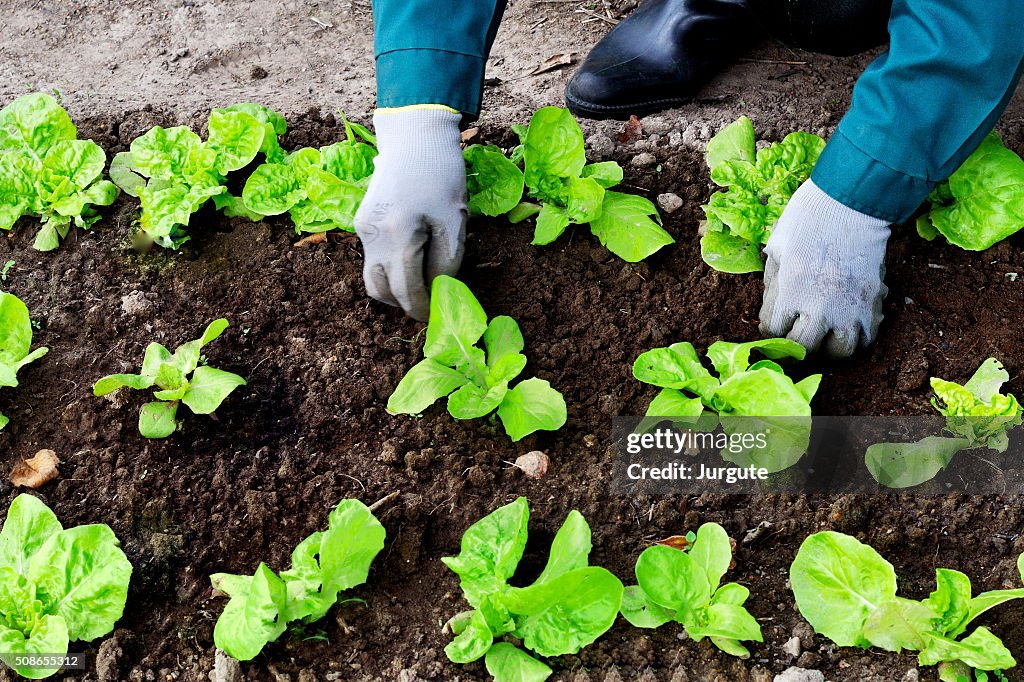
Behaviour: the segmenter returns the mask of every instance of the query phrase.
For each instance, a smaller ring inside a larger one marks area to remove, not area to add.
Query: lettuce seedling
[[[455,663],[468,663],[484,657],[487,669],[497,682],[544,682],[552,672],[549,667],[511,644],[495,641],[507,634],[517,638],[527,650],[546,657],[576,653],[593,642],[613,625],[622,602],[623,586],[617,578],[605,568],[588,566],[591,547],[591,530],[579,511],[572,511],[554,538],[545,568],[534,583],[526,587],[513,587],[508,584],[521,560],[528,537],[529,503],[521,497],[514,502],[498,509],[471,526],[462,537],[460,555],[441,559],[458,576],[466,600],[474,609],[455,616],[445,626],[457,636],[444,648],[448,658]]]
[[[987,671],[1001,671],[1016,665],[1016,661],[1000,640],[985,627],[978,627],[970,634],[960,639],[973,621],[989,610],[1013,599],[1024,598],[1024,589],[996,590],[973,596],[969,577],[955,570],[936,569],[937,588],[927,599],[916,601],[897,596],[897,577],[892,566],[872,548],[847,535],[834,532],[820,532],[804,540],[790,571],[790,579],[799,610],[816,632],[827,637],[840,646],[852,646],[866,649],[873,646],[893,652],[908,650],[919,652],[918,661],[921,666],[940,665],[940,678],[945,681],[971,678],[956,676],[955,671],[964,667],[973,668],[978,682],[988,679]],[[1024,581],[1024,558],[1024,554],[1017,560],[1017,567]]]
[[[433,280],[423,360],[409,370],[388,400],[387,409],[391,414],[419,414],[440,398],[448,396],[447,409],[455,419],[471,419],[485,416],[495,411],[511,440],[516,441],[538,430],[557,430],[565,423],[567,415],[564,399],[547,381],[536,378],[526,379],[510,389],[509,384],[525,369],[524,340],[517,324],[510,316],[498,316],[488,321],[484,310],[467,286],[454,278],[442,275]],[[487,352],[476,345],[482,339]]]
[[[22,215],[38,215],[44,224],[35,238],[34,249],[48,251],[58,248],[61,238],[65,238],[73,225],[87,229],[100,218],[95,207],[112,205],[117,196],[117,188],[109,181],[101,179],[106,161],[105,152],[92,140],[77,140],[77,129],[67,113],[53,97],[39,92],[20,97],[0,111],[0,229],[10,230]]]
[[[522,158],[528,195],[540,203],[525,201],[508,213],[513,224],[533,215],[537,216],[533,245],[551,244],[572,224],[590,223],[591,231],[613,253],[629,262],[639,262],[675,240],[651,216],[658,220],[657,208],[643,197],[608,191],[623,180],[623,169],[614,161],[586,164],[583,132],[569,110],[556,107],[545,107],[535,112],[526,131],[519,129],[523,139],[522,148],[513,152],[513,159]]]
[[[516,208],[522,198],[525,180],[523,173],[513,161],[506,157],[498,146],[474,144],[466,148],[463,153],[466,164],[468,203],[470,214],[474,216],[484,215],[493,217],[506,214]]]
[[[0,291],[0,387],[18,387],[17,373],[22,367],[45,355],[49,351],[45,346],[31,351],[33,332],[32,324],[27,307],[21,300],[12,294]],[[9,418],[0,413],[0,430],[9,423]]]
[[[208,140],[204,141],[186,125],[170,128],[156,127],[132,142],[130,151],[117,154],[112,161],[110,172],[113,180],[123,191],[140,199],[142,210],[140,221],[142,232],[163,248],[177,249],[190,238],[186,231],[191,216],[211,199],[229,216],[260,218],[246,210],[241,200],[230,195],[227,186],[228,175],[249,165],[262,152],[270,158],[281,158],[276,136],[285,130],[284,118],[261,105],[243,104],[211,111]]]
[[[28,494],[21,494],[12,502],[0,533],[0,659],[22,676],[31,679],[42,679],[57,673],[59,666],[25,666],[17,659],[35,655],[64,656],[71,641],[91,641],[111,632],[124,611],[132,568],[112,530],[104,523],[64,529],[55,515],[43,502]]]
[[[784,358],[804,359],[807,350],[797,342],[777,338],[744,343],[716,342],[709,346],[707,354],[718,376],[713,375],[703,364],[692,344],[685,342],[644,352],[634,362],[633,375],[639,381],[663,388],[647,409],[641,429],[665,420],[711,429],[718,423],[727,431],[754,433],[761,429],[770,435],[771,448],[746,450],[742,452],[723,450],[722,455],[727,461],[766,468],[771,473],[786,469],[798,461],[809,445],[811,408],[810,403],[820,384],[821,375],[813,375],[795,383],[774,360]],[[769,359],[751,362],[750,354],[755,350]]]
[[[977,251],[984,250],[1024,228],[1024,160],[1005,146],[997,133],[992,132],[955,172],[944,182],[935,187],[926,201],[927,211],[917,219],[918,233],[926,239],[931,240],[941,234],[949,242],[964,249]]]
[[[303,148],[262,165],[256,169],[246,182],[241,198],[247,210],[258,216],[271,216],[289,213],[297,233],[317,233],[337,229],[353,232],[355,214],[363,198],[374,169],[374,159],[377,153],[375,137],[362,126],[349,121],[342,116],[346,133],[346,140],[319,149]]]
[[[166,438],[177,429],[176,415],[179,404],[185,404],[194,414],[212,414],[235,388],[246,385],[246,381],[238,375],[201,364],[201,348],[219,337],[228,326],[228,321],[222,318],[210,323],[200,338],[181,345],[172,353],[159,343],[153,342],[146,349],[140,374],[116,374],[103,377],[94,385],[94,396],[104,396],[122,387],[143,390],[155,387],[154,396],[157,400],[145,404],[140,411],[139,430],[145,438]]]
[[[826,143],[817,135],[801,132],[790,133],[781,141],[759,150],[756,147],[754,127],[749,119],[743,116],[719,132],[708,142],[706,156],[712,181],[726,190],[712,195],[708,203],[701,207],[707,218],[702,228],[701,250],[703,261],[716,270],[729,273],[744,273],[763,271],[761,251],[778,219],[795,191],[809,176]]]
[[[252,576],[221,573],[210,576],[214,590],[231,597],[214,628],[214,640],[217,647],[238,660],[249,660],[257,656],[267,644],[277,640],[294,620],[311,623],[321,619],[338,600],[339,593],[365,583],[372,562],[384,546],[386,531],[367,506],[358,500],[348,499],[340,502],[330,514],[328,529],[314,533],[298,544],[291,555],[291,568],[278,574],[261,562]]]
[[[1009,447],[1009,431],[1023,422],[1024,410],[1012,394],[1000,394],[1000,389],[1010,376],[1000,362],[994,358],[987,358],[964,386],[934,377],[930,381],[933,392],[932,404],[939,413],[946,417],[946,430],[951,436],[930,436],[914,443],[880,443],[871,445],[866,452],[866,465],[875,480],[889,488],[908,488],[927,482],[948,466],[956,454],[967,449],[988,448],[1001,453]]]
[[[647,548],[638,559],[635,570],[638,585],[625,588],[621,613],[635,627],[656,628],[672,621],[681,623],[691,638],[698,642],[707,637],[723,652],[746,659],[750,654],[741,641],[763,642],[760,626],[744,606],[750,590],[736,583],[721,584],[721,579],[732,564],[732,542],[722,527],[714,522],[700,527],[691,542],[681,549],[665,545],[657,545]]]

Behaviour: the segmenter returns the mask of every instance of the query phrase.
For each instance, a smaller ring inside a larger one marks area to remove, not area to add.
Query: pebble
[[[682,199],[675,193],[664,193],[657,196],[657,204],[662,211],[669,214],[673,213],[681,207],[683,203]]]
[[[648,151],[635,155],[631,161],[631,165],[635,167],[649,167],[654,165],[658,162],[656,156]]]
[[[816,670],[812,670],[796,667],[790,667],[782,673],[775,676],[774,682],[825,682],[824,674]]]
[[[534,479],[538,479],[543,477],[547,474],[549,466],[549,459],[547,455],[540,451],[532,451],[517,458],[514,465],[521,470],[529,478]]]
[[[211,682],[242,682],[242,674],[239,662],[229,656],[219,649],[217,649],[215,655],[215,663],[213,671],[209,675]]]
[[[123,652],[116,637],[110,637],[102,642],[97,653],[96,666],[97,675],[99,682],[117,682],[119,675],[119,664],[120,660],[123,656]]]
[[[603,134],[594,134],[587,139],[587,143],[590,147],[596,157],[602,158],[611,156],[615,149],[615,143],[611,138]]]
[[[782,648],[784,652],[794,659],[798,658],[800,656],[802,649],[800,637],[794,636],[785,643]]]
[[[144,292],[136,291],[121,297],[121,308],[125,315],[135,316],[144,314],[153,308],[155,304],[146,298]]]

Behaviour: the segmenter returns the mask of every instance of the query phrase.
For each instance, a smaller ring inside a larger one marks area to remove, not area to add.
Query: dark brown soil
[[[685,150],[657,151],[660,173],[627,169],[627,182],[649,194],[678,192],[685,206],[664,220],[679,243],[641,265],[627,264],[610,255],[581,227],[546,249],[529,246],[531,227],[473,223],[461,275],[491,315],[510,314],[518,320],[526,337],[529,373],[548,380],[566,395],[570,415],[565,429],[513,443],[489,421],[455,422],[438,404],[421,419],[387,415],[383,404],[404,372],[420,357],[423,327],[364,295],[359,242],[346,234],[325,245],[294,249],[295,237],[286,221],[228,221],[206,212],[193,217],[192,240],[180,253],[137,254],[129,246],[137,205],[123,197],[95,231],[77,234],[51,255],[30,250],[33,228],[27,221],[0,244],[0,259],[17,261],[4,287],[24,299],[41,327],[35,339],[51,353],[24,371],[22,386],[0,394],[10,424],[3,435],[8,464],[45,446],[60,454],[62,477],[38,493],[68,525],[103,521],[114,528],[135,568],[128,608],[114,636],[123,650],[114,679],[205,680],[213,659],[212,627],[224,601],[211,598],[210,572],[251,572],[261,560],[282,570],[295,543],[324,525],[329,508],[352,495],[370,503],[398,490],[400,497],[380,513],[389,537],[366,585],[353,592],[367,603],[345,605],[300,635],[288,634],[243,668],[250,680],[275,680],[275,672],[306,680],[488,680],[481,664],[457,667],[444,658],[440,623],[464,608],[456,578],[437,559],[456,552],[462,531],[479,517],[523,494],[533,503],[533,542],[527,564],[540,562],[546,543],[571,508],[582,510],[594,530],[593,560],[630,582],[634,559],[650,541],[717,520],[737,539],[765,520],[775,525],[765,539],[739,548],[732,577],[752,588],[751,610],[764,626],[766,640],[745,663],[680,638],[677,627],[641,632],[621,623],[581,655],[552,660],[558,680],[766,680],[795,662],[780,648],[802,625],[788,590],[787,569],[802,538],[825,527],[851,533],[874,545],[896,565],[906,595],[922,598],[931,590],[934,567],[958,568],[971,575],[978,590],[1015,585],[1014,559],[1024,551],[1024,504],[999,497],[614,497],[608,488],[611,416],[642,412],[653,391],[631,379],[631,363],[642,350],[687,339],[702,348],[716,339],[756,339],[761,278],[715,274],[700,261],[696,235],[697,207],[712,190],[701,158]],[[911,228],[899,228],[890,249],[886,322],[877,346],[847,362],[800,367],[827,374],[814,407],[819,414],[891,415],[928,412],[928,375],[962,380],[989,354],[1002,358],[1013,376],[1009,389],[1024,393],[1024,349],[1020,329],[1024,281],[1007,274],[1024,271],[1024,247],[1014,240],[979,255],[920,240]],[[162,441],[146,441],[135,430],[141,395],[94,399],[89,388],[103,374],[136,369],[148,341],[181,344],[221,315],[232,321],[227,333],[207,349],[210,363],[250,379],[212,418],[186,415],[183,430]],[[816,636],[798,662],[838,681],[899,680],[915,665],[912,657],[836,649]],[[81,132],[113,153],[154,124],[172,122],[170,114],[145,111],[81,122]],[[285,146],[332,142],[343,135],[333,118],[297,116]],[[985,619],[1014,652],[1024,652],[1024,616],[1008,606]],[[554,466],[546,478],[532,482],[507,463],[533,448],[549,452]],[[1011,147],[1024,152],[1024,127],[1018,122],[1002,130]],[[620,146],[614,155],[626,163],[633,153]],[[3,482],[4,505],[18,493]],[[484,138],[508,140],[501,132],[483,130]]]

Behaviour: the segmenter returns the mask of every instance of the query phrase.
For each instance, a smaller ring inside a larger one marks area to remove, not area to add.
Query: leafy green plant
[[[734,430],[753,434],[761,430],[770,435],[770,449],[723,450],[722,455],[727,461],[767,468],[771,474],[796,464],[808,447],[810,434],[811,401],[820,383],[821,375],[813,375],[795,383],[774,360],[785,358],[803,359],[807,351],[800,344],[787,339],[777,338],[743,343],[718,341],[710,345],[706,354],[718,376],[713,375],[702,363],[693,345],[686,341],[648,351],[640,355],[634,363],[633,374],[638,381],[663,388],[650,404],[641,428],[666,420],[712,430],[718,422],[727,433]],[[751,362],[752,351],[757,351],[768,359]]]
[[[280,115],[260,105],[241,104],[212,111],[208,123],[209,138],[205,141],[186,126],[167,128],[155,127],[131,143],[130,151],[117,154],[111,164],[110,174],[115,183],[125,192],[140,199],[142,209],[140,224],[142,232],[163,248],[177,249],[190,238],[186,231],[191,215],[213,198],[216,207],[228,215],[260,219],[245,208],[243,201],[228,192],[228,175],[246,167],[262,152],[268,160],[283,158],[277,137],[285,131],[286,123]]]
[[[523,173],[513,161],[506,157],[498,146],[474,144],[464,149],[464,157],[467,167],[467,181],[468,205],[471,215],[501,216],[516,208],[522,198],[525,180]]]
[[[1022,423],[1024,411],[1013,394],[1000,395],[1001,386],[1009,380],[1009,374],[996,358],[987,358],[976,371],[967,383],[963,385],[933,377],[930,383],[935,394],[931,403],[939,413],[946,417],[946,429],[950,436],[930,436],[914,443],[876,443],[867,449],[865,457],[866,465],[875,480],[888,487],[895,488],[913,487],[932,479],[949,465],[956,454],[967,449],[987,448],[1004,453],[1009,445],[1009,431]]]
[[[749,118],[743,116],[719,132],[708,142],[706,156],[712,181],[725,190],[712,195],[708,203],[702,207],[707,219],[702,228],[701,250],[703,261],[716,270],[729,273],[744,273],[763,271],[761,251],[783,210],[795,191],[809,176],[825,145],[825,141],[815,135],[802,132],[791,133],[782,140],[760,150],[756,149],[755,130]]]
[[[933,190],[926,201],[927,211],[917,219],[917,228],[920,235],[930,241],[941,234],[951,243],[967,250],[984,250],[1024,228],[1024,161],[1011,150],[1005,147],[997,133],[993,132],[985,138],[979,147],[948,179]]]
[[[722,527],[713,522],[701,526],[691,540],[682,549],[660,544],[648,548],[639,556],[635,569],[638,585],[625,588],[621,613],[635,627],[656,628],[673,621],[681,623],[691,638],[699,642],[707,636],[721,651],[747,659],[750,653],[740,642],[745,641],[763,642],[760,626],[744,606],[750,591],[737,583],[721,584],[721,580],[732,564],[732,542]]]
[[[548,666],[510,643],[495,641],[508,634],[521,641],[524,648],[545,657],[576,653],[593,642],[613,625],[622,602],[623,586],[606,568],[588,566],[591,547],[591,530],[580,512],[572,511],[554,538],[545,568],[534,583],[526,587],[513,587],[508,584],[521,560],[528,537],[529,503],[521,497],[514,502],[498,509],[474,524],[463,534],[459,556],[441,559],[459,578],[466,600],[474,609],[456,615],[445,626],[457,636],[444,648],[448,658],[455,663],[468,663],[484,657],[487,669],[497,682],[544,682],[552,672]]]
[[[48,348],[44,347],[31,351],[33,332],[32,322],[26,305],[18,298],[12,294],[0,291],[0,387],[15,387],[19,385],[17,374],[21,368],[48,353]],[[9,418],[0,413],[0,430],[9,423]]]
[[[894,652],[919,651],[918,661],[921,666],[939,665],[940,678],[945,682],[969,682],[972,667],[978,682],[989,680],[988,671],[1001,671],[1016,665],[1016,661],[1000,640],[985,627],[979,627],[961,639],[973,621],[989,610],[1013,599],[1024,598],[1024,589],[996,590],[973,596],[969,577],[955,570],[936,569],[937,588],[927,599],[916,601],[897,596],[897,577],[892,566],[872,548],[847,535],[834,532],[820,532],[804,540],[790,571],[790,579],[799,610],[816,632],[827,637],[840,646],[875,647]],[[1024,554],[1017,560],[1017,567],[1024,581],[1024,558]]]
[[[172,353],[159,343],[153,342],[146,349],[140,374],[116,374],[103,377],[94,385],[94,395],[103,396],[123,387],[141,390],[155,387],[154,396],[156,400],[145,404],[140,411],[139,430],[145,438],[163,438],[172,434],[177,428],[176,416],[179,405],[184,403],[194,414],[212,414],[235,388],[247,384],[241,376],[202,364],[201,349],[221,335],[228,326],[228,320],[221,318],[210,323],[200,338],[181,345]]]
[[[101,179],[106,161],[105,152],[92,140],[77,140],[77,129],[64,108],[51,96],[41,93],[21,96],[0,111],[0,229],[10,230],[22,215],[38,215],[44,224],[35,238],[34,248],[41,251],[54,250],[70,230],[73,224],[86,230],[100,218],[95,207],[111,205],[116,198],[118,189],[109,181]]]
[[[0,533],[0,659],[22,676],[31,679],[43,679],[56,673],[60,667],[30,667],[19,664],[18,657],[35,655],[64,656],[71,641],[91,641],[111,632],[124,611],[132,568],[112,530],[104,523],[64,529],[55,515],[42,501],[23,493],[12,502]]]
[[[330,514],[328,530],[315,532],[297,545],[291,556],[291,567],[278,575],[263,562],[251,576],[221,573],[210,576],[214,589],[229,596],[230,600],[215,625],[214,640],[217,647],[238,660],[251,660],[269,643],[277,640],[295,620],[308,625],[321,619],[338,600],[339,593],[365,583],[372,562],[384,546],[386,531],[367,506],[354,498],[342,501]]]
[[[363,126],[350,122],[342,116],[346,133],[346,140],[319,149],[303,148],[259,166],[248,179],[243,190],[242,199],[247,210],[260,217],[289,213],[297,233],[316,233],[337,229],[354,232],[354,218],[374,170],[374,159],[377,153],[375,137]]]
[[[528,195],[537,202],[523,201],[508,214],[512,223],[537,215],[533,245],[551,244],[572,224],[589,223],[592,233],[613,253],[629,262],[639,262],[675,240],[651,217],[658,218],[657,208],[644,197],[609,191],[623,180],[623,169],[614,161],[586,164],[583,131],[567,109],[546,106],[534,114],[528,127],[516,129],[522,138],[522,147],[513,152],[513,160],[522,159]]]
[[[485,312],[466,285],[456,279],[442,275],[434,279],[430,298],[430,315],[423,352],[425,357],[404,376],[389,399],[386,409],[393,414],[419,414],[440,398],[448,396],[447,409],[455,419],[471,419],[485,416],[495,411],[511,440],[516,441],[538,430],[558,430],[566,421],[566,406],[562,395],[546,381],[536,378],[527,379],[510,388],[509,384],[525,369],[524,340],[517,324],[510,316],[498,316],[488,321]],[[487,351],[476,346],[482,340]]]

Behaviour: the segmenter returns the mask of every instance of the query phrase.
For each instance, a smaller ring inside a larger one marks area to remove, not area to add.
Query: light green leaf
[[[19,656],[36,655],[64,655],[68,652],[69,638],[66,624],[62,618],[52,615],[43,615],[36,624],[27,639],[23,633],[0,625],[0,659],[20,675],[28,679],[43,679],[51,676],[59,670],[59,666],[45,667],[37,667],[16,665]]]
[[[917,442],[911,443],[879,443],[868,446],[865,456],[865,463],[872,476],[882,485],[890,488],[899,489],[917,486],[930,480],[947,467],[957,453],[971,446],[971,441],[967,439],[929,436]]]
[[[344,500],[331,512],[329,526],[322,536],[320,548],[320,564],[322,572],[323,596],[330,603],[334,603],[337,593],[365,583],[372,562],[383,548],[386,533],[384,528],[364,503],[354,499]]]
[[[744,343],[734,343],[719,341],[710,345],[707,352],[708,357],[723,380],[733,375],[746,371],[750,366],[750,355],[752,351],[756,350],[769,359],[794,358],[801,361],[806,356],[806,349],[799,343],[783,338],[773,338]]]
[[[700,242],[701,256],[705,263],[717,271],[733,274],[742,274],[763,271],[764,265],[761,254],[762,244],[757,242],[752,242],[740,236],[723,231],[708,229],[702,237]]]
[[[444,649],[447,656],[453,663],[470,663],[484,656],[492,646],[493,640],[493,635],[481,611],[475,611],[466,627]]]
[[[112,631],[124,610],[132,568],[112,530],[106,525],[96,524],[75,527],[53,535],[30,557],[27,576],[37,587],[37,593],[47,613],[61,616],[67,625],[69,639],[91,641]]]
[[[544,107],[537,111],[531,119],[524,143],[524,163],[526,183],[533,189],[539,188],[545,178],[551,177],[562,178],[579,177],[586,163],[583,134],[575,119],[568,110],[558,107]]]
[[[459,387],[469,383],[468,379],[458,371],[445,366],[430,358],[425,358],[411,368],[401,380],[393,393],[388,400],[387,411],[392,414],[419,414],[441,397],[446,396]]]
[[[674,611],[662,607],[650,600],[639,585],[625,587],[621,608],[622,615],[634,627],[649,629],[657,628],[675,619]]]
[[[439,275],[432,283],[430,306],[430,321],[427,328],[424,350],[424,356],[447,366],[454,366],[461,361],[474,361],[469,350],[480,340],[487,327],[487,315],[468,287],[460,281],[445,275]]]
[[[602,187],[606,189],[613,187],[621,183],[623,179],[623,169],[616,161],[607,161],[585,165],[580,175],[585,178],[593,178]]]
[[[914,651],[918,651],[925,647],[925,634],[932,630],[932,620],[936,615],[926,604],[898,597],[881,605],[869,615],[864,624],[862,637],[873,645],[888,651],[899,653],[905,649]]]
[[[892,566],[872,548],[847,535],[826,530],[812,535],[803,542],[790,569],[790,580],[799,610],[816,632],[826,636],[840,646],[864,646],[865,641],[861,634],[868,617],[884,604],[895,600],[897,587],[895,571]]]
[[[209,120],[209,133],[207,146],[216,153],[215,169],[222,175],[241,169],[253,161],[262,147],[265,134],[265,125],[249,114],[239,111],[229,111],[213,110]]]
[[[522,639],[526,648],[542,656],[555,656],[576,653],[606,632],[614,623],[622,602],[623,586],[616,577],[604,568],[588,567],[568,572],[544,582],[524,588],[509,588],[505,595],[505,603],[511,612],[520,615],[514,635]]]
[[[524,177],[522,171],[514,164],[497,148],[478,145],[470,145],[463,152],[467,167],[467,178],[468,204],[471,215],[499,216],[508,212],[517,206],[522,197],[524,188]]]
[[[1001,640],[984,627],[979,627],[972,634],[958,642],[930,633],[925,633],[926,646],[920,653],[918,657],[919,664],[924,666],[933,665],[945,661],[961,661],[971,667],[981,670],[1004,670],[1015,666],[1016,662],[1010,651],[1004,646]]]
[[[762,642],[763,638],[760,627],[755,618],[742,606],[725,603],[715,603],[709,605],[702,615],[701,621],[693,624],[687,623],[686,630],[693,638],[711,637],[717,639]]]
[[[537,218],[534,236],[531,244],[536,245],[545,245],[554,241],[563,233],[570,223],[570,218],[565,209],[554,204],[544,203],[540,210]]]
[[[811,409],[806,397],[795,386],[790,378],[770,369],[763,368],[733,375],[724,381],[714,394],[714,398],[728,406],[728,413],[733,416],[777,417],[811,417]]]
[[[520,497],[515,501],[498,509],[472,525],[463,535],[461,541],[461,551],[458,556],[441,558],[447,567],[460,576],[462,588],[470,604],[477,608],[487,595],[499,590],[514,573],[524,550],[527,538],[529,514],[529,506],[526,498]]]
[[[294,165],[283,164],[264,164],[257,168],[248,179],[243,189],[242,200],[247,208],[259,214],[269,216],[281,214],[289,211],[298,203],[308,196]]]
[[[963,632],[969,622],[972,599],[972,586],[968,576],[958,571],[939,568],[936,572],[936,588],[925,602],[934,614],[934,628],[940,634],[956,637]]]
[[[68,114],[52,96],[42,93],[34,93],[19,97],[0,111],[0,152],[10,152],[27,154],[40,161],[50,147],[62,141],[73,140],[77,137],[77,131]]]
[[[196,414],[211,414],[235,388],[246,385],[246,381],[238,375],[222,370],[206,366],[196,368],[181,399],[183,403],[189,407]]]
[[[565,424],[567,417],[565,401],[561,394],[550,386],[549,382],[538,378],[531,378],[521,382],[509,391],[498,408],[497,412],[506,432],[514,442],[538,430],[556,430]]]
[[[745,116],[741,117],[721,130],[708,141],[706,155],[708,167],[712,169],[717,167],[724,161],[744,161],[750,163],[754,163],[756,154],[755,137],[755,131],[751,120]]]
[[[484,344],[487,350],[487,367],[494,367],[498,361],[510,355],[522,353],[525,345],[523,337],[518,325],[514,319],[508,316],[498,316],[491,319],[483,335]]]
[[[464,384],[449,396],[446,407],[453,418],[462,420],[482,417],[494,411],[501,403],[508,391],[507,382],[502,382],[485,389],[479,387],[470,382]]]
[[[109,175],[114,184],[127,194],[134,197],[139,197],[139,192],[146,184],[146,179],[136,172],[134,166],[134,160],[131,152],[119,152],[112,159],[109,170]]]
[[[705,523],[699,529],[688,553],[691,559],[702,568],[707,579],[712,593],[718,590],[721,579],[729,568],[732,561],[732,548],[730,539],[724,528],[715,523]]]
[[[232,597],[214,627],[214,639],[216,646],[237,660],[250,660],[259,654],[266,644],[275,640],[285,631],[286,623],[281,620],[280,614],[284,610],[287,596],[285,584],[269,567],[261,563],[255,573],[247,592]]]
[[[18,574],[27,574],[30,558],[52,537],[60,533],[63,529],[55,514],[40,500],[31,495],[23,493],[17,496],[10,506],[0,534],[0,566],[13,568]]]
[[[674,612],[678,620],[688,624],[692,622],[697,612],[709,605],[712,593],[710,582],[702,566],[687,553],[677,549],[661,545],[655,545],[645,550],[638,559],[635,570],[639,585],[649,601]]]
[[[657,216],[657,209],[650,201],[642,197],[609,191],[604,194],[603,207],[599,216],[590,223],[591,230],[609,250],[627,262],[640,262],[664,246],[674,243],[674,239],[657,223],[648,216]]]
[[[602,186],[593,178],[569,178],[566,185],[567,195],[566,206],[565,210],[571,222],[578,224],[590,222],[602,215],[604,199],[606,193]]]
[[[133,374],[116,374],[106,376],[97,381],[93,388],[93,392],[95,396],[104,396],[122,387],[128,387],[137,390],[144,390],[154,385],[154,378]]]
[[[685,341],[666,348],[657,348],[641,354],[634,363],[633,375],[639,381],[664,388],[689,391],[703,397],[709,398],[718,387],[719,383],[702,364],[693,345]]]
[[[159,400],[147,403],[141,409],[139,419],[139,431],[144,437],[155,439],[169,437],[177,427],[176,421],[177,401],[167,402]]]
[[[488,673],[494,677],[494,682],[544,682],[553,672],[548,666],[508,643],[500,642],[491,647],[486,654],[485,665]]]
[[[543,571],[535,583],[543,583],[570,571],[586,567],[591,549],[591,530],[582,514],[576,510],[572,510],[569,514],[553,540],[548,560]]]
[[[147,178],[163,178],[167,179],[183,177],[187,163],[200,149],[202,142],[198,135],[186,126],[167,128],[156,126],[132,142],[130,148],[132,167]],[[145,196],[140,190],[139,197]]]

